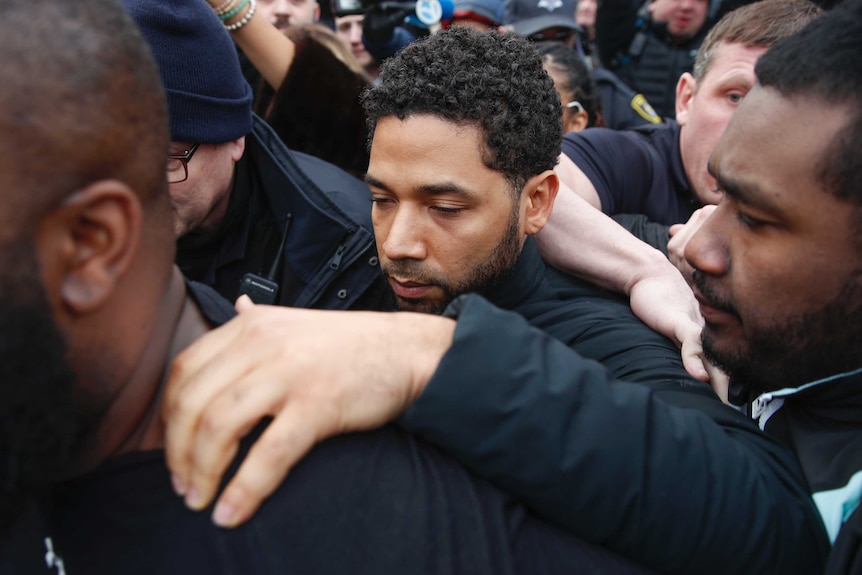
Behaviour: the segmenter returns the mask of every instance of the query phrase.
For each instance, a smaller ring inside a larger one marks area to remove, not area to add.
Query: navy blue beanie
[[[158,64],[167,95],[172,140],[181,142],[222,143],[234,140],[248,133],[251,128],[251,88],[242,74],[236,50],[228,32],[205,0],[122,0],[123,4],[138,25],[149,45]]]

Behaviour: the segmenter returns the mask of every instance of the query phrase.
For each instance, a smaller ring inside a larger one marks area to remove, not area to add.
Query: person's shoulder
[[[593,323],[632,316],[626,297],[597,286],[547,265],[542,280],[542,290],[536,294],[525,305],[514,311],[522,315],[532,324],[559,337],[555,332],[555,325],[573,322],[583,331]]]
[[[293,151],[293,154],[300,168],[314,180],[327,196],[340,206],[354,212],[358,210],[362,212],[370,212],[370,190],[365,182],[359,179],[340,168],[320,158],[305,153]]]
[[[638,138],[624,131],[601,127],[592,127],[579,132],[569,132],[564,135],[563,142],[563,151],[568,153],[568,150],[579,149],[584,148],[594,150],[600,150],[606,147],[624,147],[629,145]]]
[[[609,128],[620,130],[646,124],[660,124],[662,120],[643,94],[637,92],[624,83],[617,75],[604,68],[595,68],[592,72],[594,78],[602,96],[603,114],[605,121]]]
[[[272,163],[266,162],[272,169],[279,170],[302,194],[307,201],[317,205],[318,209],[328,212],[335,206],[355,221],[370,225],[370,192],[366,183],[337,166],[317,157],[289,149],[280,139],[271,127],[258,117],[254,115],[253,128],[247,138],[247,147],[250,142],[258,154],[270,159]],[[266,186],[280,183],[275,180],[264,178]]]
[[[187,280],[186,284],[189,296],[193,299],[205,319],[212,325],[218,326],[224,324],[236,315],[236,311],[231,303],[211,287],[195,281]]]
[[[650,154],[654,147],[652,140],[654,129],[663,129],[662,124],[648,125],[622,130],[594,127],[576,133],[572,132],[565,134],[563,142],[563,150],[576,164],[580,165],[578,155],[592,157],[592,162],[599,158],[603,161],[616,161],[633,156],[641,156]],[[617,170],[622,166],[612,165],[612,169]]]

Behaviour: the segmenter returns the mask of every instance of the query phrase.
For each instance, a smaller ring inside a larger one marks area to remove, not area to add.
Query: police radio
[[[249,272],[244,275],[240,283],[239,292],[240,295],[247,295],[256,304],[275,305],[278,299],[280,286],[276,279],[279,267],[285,247],[286,241],[292,218],[292,214],[288,213],[286,218],[285,227],[277,253],[267,275],[263,276]]]

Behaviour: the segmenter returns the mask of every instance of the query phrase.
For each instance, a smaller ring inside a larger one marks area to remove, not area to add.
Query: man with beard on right
[[[617,550],[633,540],[663,553],[675,548],[678,561],[691,561],[692,545],[716,544],[712,568],[725,573],[784,573],[795,568],[807,573],[861,573],[862,528],[862,308],[862,68],[851,65],[862,60],[862,0],[848,0],[795,35],[777,43],[761,57],[755,69],[759,82],[739,107],[711,157],[709,168],[725,197],[687,246],[686,257],[695,270],[695,290],[705,321],[704,350],[731,374],[731,399],[745,407],[767,437],[792,452],[804,475],[805,498],[816,507],[816,515],[803,517],[778,498],[793,476],[768,470],[776,455],[755,454],[741,425],[723,423],[685,390],[667,393],[614,383],[602,387],[589,385],[555,342],[521,332],[516,320],[473,295],[454,300],[445,313],[458,320],[452,344],[407,353],[403,333],[383,338],[370,319],[361,328],[375,332],[374,340],[365,337],[348,315],[244,307],[236,321],[202,339],[177,360],[173,407],[195,405],[196,380],[205,376],[221,393],[191,412],[168,450],[173,472],[186,476],[218,474],[218,453],[237,439],[207,435],[213,422],[258,417],[245,394],[266,394],[283,442],[259,447],[243,464],[248,473],[233,486],[231,505],[251,507],[304,452],[308,445],[333,434],[368,428],[393,419],[519,497],[541,515],[586,538],[604,526],[605,543]],[[651,468],[675,464],[678,487],[658,495]],[[681,505],[695,493],[721,510],[743,513],[734,521],[696,505]],[[323,341],[354,359],[348,369],[325,359]],[[822,545],[820,561],[802,568],[802,545]],[[704,573],[707,565],[654,564],[658,570]],[[615,427],[596,414],[603,400],[619,409]],[[298,336],[292,345],[264,351],[275,332],[283,339]],[[595,482],[595,468],[609,460],[621,466]],[[786,520],[802,520],[810,531],[787,535]],[[718,422],[725,436],[700,444]],[[645,444],[626,436],[637,421]],[[589,448],[615,434],[615,442],[602,451]],[[255,365],[244,367],[240,351],[254,355]],[[613,516],[609,500],[632,512]],[[737,481],[750,472],[758,478],[743,485]],[[245,339],[232,357],[224,351]],[[380,370],[379,356],[388,358],[387,371]],[[705,560],[704,547],[693,560]],[[435,331],[430,321],[424,337]]]

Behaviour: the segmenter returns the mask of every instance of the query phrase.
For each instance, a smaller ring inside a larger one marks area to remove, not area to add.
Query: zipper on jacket
[[[345,242],[340,245],[337,249],[335,254],[329,264],[330,269],[335,270],[339,269],[345,252],[347,247]]]
[[[343,263],[344,267],[350,267],[354,263],[361,257],[366,254],[366,253],[374,244],[374,240],[371,240],[359,251],[351,258],[347,262]]]

